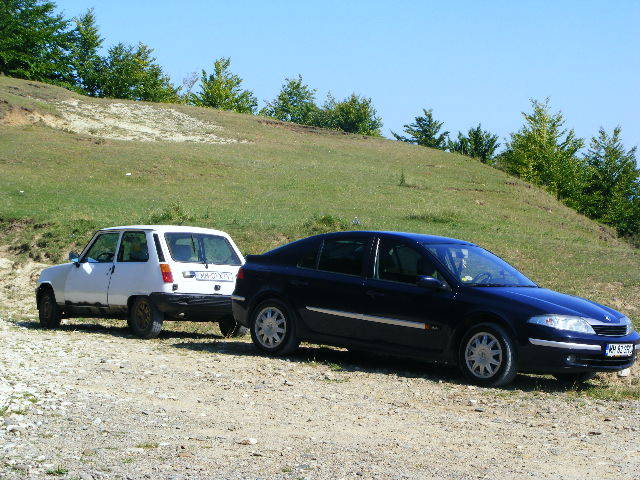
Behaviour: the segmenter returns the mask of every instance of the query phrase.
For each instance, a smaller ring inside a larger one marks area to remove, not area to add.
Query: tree
[[[481,124],[474,128],[470,128],[466,136],[459,132],[456,140],[449,140],[447,148],[451,151],[479,159],[482,163],[489,164],[493,163],[494,153],[500,145],[498,142],[498,136],[491,133],[481,128]]]
[[[316,111],[312,114],[312,124],[321,127],[338,129],[348,133],[352,133],[371,136],[379,136],[382,125],[382,119],[377,116],[377,112],[373,106],[371,98],[362,97],[353,93],[348,97],[341,101],[336,101],[333,96],[329,94],[323,108]]]
[[[267,102],[266,106],[261,110],[260,114],[276,118],[280,120],[285,121],[302,124],[309,124],[318,108],[315,103],[315,90],[311,88],[303,82],[302,76],[298,74],[298,77],[293,79],[286,78],[277,97],[271,102]]]
[[[176,89],[170,82],[169,77],[165,75],[153,56],[153,50],[143,43],[139,43],[136,47],[126,45],[119,43],[109,49],[100,78],[100,96],[105,97],[162,102],[175,102],[178,98]]]
[[[440,132],[444,123],[436,121],[433,117],[432,109],[427,110],[423,109],[424,116],[420,116],[416,117],[414,123],[404,125],[404,132],[408,136],[401,136],[392,131],[391,133],[397,140],[422,146],[443,150],[447,148],[447,143],[449,131]]]
[[[640,233],[640,172],[636,160],[636,147],[626,150],[620,138],[621,128],[617,126],[610,135],[601,127],[598,134],[591,139],[589,151],[584,155],[587,170],[585,185],[582,193],[579,211],[590,217],[599,220],[616,228],[619,234],[623,236]]]
[[[93,9],[89,9],[85,14],[75,19],[75,38],[71,48],[71,62],[75,70],[76,78],[75,82],[82,92],[88,95],[94,96],[98,96],[100,89],[101,78],[103,66],[103,62],[98,52],[103,42],[97,26]]]
[[[0,5],[0,73],[21,78],[52,82],[65,85],[73,85],[73,78],[69,60],[69,50],[74,39],[74,34],[69,28],[69,22],[60,15],[54,13],[55,5],[52,1],[32,0],[1,0]]]
[[[242,79],[229,71],[231,62],[230,58],[220,58],[214,62],[214,71],[211,75],[202,69],[200,93],[190,95],[190,103],[197,106],[202,106],[235,111],[241,113],[254,113],[257,106],[257,99],[251,91],[241,89]]]
[[[565,121],[561,112],[550,114],[549,98],[542,102],[535,100],[531,100],[533,112],[522,114],[525,122],[522,128],[516,133],[512,133],[505,152],[499,157],[499,165],[507,172],[537,184],[546,186],[551,191],[556,194],[558,198],[567,200],[571,206],[575,206],[573,199],[582,186],[584,169],[583,164],[576,156],[577,152],[583,147],[584,141],[576,136],[573,130],[563,129]]]

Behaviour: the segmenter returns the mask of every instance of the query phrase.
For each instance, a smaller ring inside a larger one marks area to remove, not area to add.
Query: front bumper
[[[550,373],[600,371],[618,371],[631,367],[635,361],[640,350],[640,341],[637,334],[632,337],[622,337],[593,340],[589,342],[576,341],[572,339],[552,340],[537,338],[529,338],[525,345],[520,348],[520,362],[524,371],[539,373]],[[606,345],[611,344],[633,344],[633,350],[631,356],[617,357],[605,357]]]
[[[153,306],[166,315],[180,319],[195,321],[217,321],[232,316],[231,303],[231,297],[227,295],[178,293],[155,292],[150,294],[149,298]]]

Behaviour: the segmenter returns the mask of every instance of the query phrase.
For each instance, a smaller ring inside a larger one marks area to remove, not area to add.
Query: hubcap
[[[258,341],[264,346],[268,348],[274,348],[281,344],[286,334],[286,320],[282,311],[275,307],[270,306],[261,310],[258,314],[255,321],[255,331]]]
[[[465,351],[465,358],[466,366],[473,375],[479,378],[489,378],[493,376],[501,366],[503,354],[501,345],[497,338],[489,332],[479,332],[472,337],[468,342]]]
[[[151,319],[151,313],[149,305],[146,301],[140,301],[137,305],[135,313],[136,318],[139,328],[143,330],[149,326]]]

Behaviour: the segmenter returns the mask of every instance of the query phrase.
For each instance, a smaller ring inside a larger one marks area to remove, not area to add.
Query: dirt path
[[[212,330],[171,323],[158,340],[144,341],[131,337],[123,325],[116,322],[67,321],[61,330],[47,331],[37,329],[27,296],[3,312],[0,322],[0,478],[73,478],[88,479],[279,478],[476,479],[487,478],[640,479],[640,401],[609,402],[568,395],[551,379],[521,376],[511,390],[477,389],[462,382],[455,371],[399,360],[353,356],[344,350],[306,347],[287,360],[259,356],[247,340],[221,340]]]

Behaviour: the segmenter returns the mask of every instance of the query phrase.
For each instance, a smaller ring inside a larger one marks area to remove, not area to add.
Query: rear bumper
[[[248,303],[245,297],[237,295],[231,295],[233,316],[236,322],[246,327],[249,327],[248,310]]]
[[[154,307],[163,313],[180,319],[196,321],[215,321],[232,316],[231,303],[231,297],[227,295],[201,294],[154,292],[149,295],[150,300]]]
[[[520,361],[522,370],[537,373],[552,373],[598,371],[618,371],[628,368],[633,365],[640,350],[640,343],[637,339],[629,340],[607,340],[585,343],[568,340],[564,341],[533,338],[529,338],[527,344],[520,348]],[[631,356],[619,357],[606,357],[605,352],[607,343],[633,343],[633,350]]]

